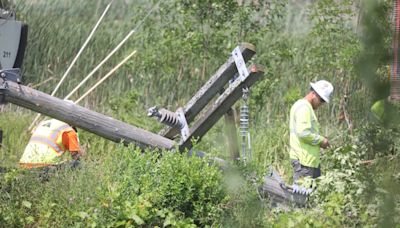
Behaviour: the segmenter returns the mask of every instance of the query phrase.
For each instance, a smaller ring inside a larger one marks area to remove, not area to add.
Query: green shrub
[[[16,170],[0,177],[1,189],[0,221],[6,226],[24,226],[28,225],[49,226],[78,226],[82,227],[99,225],[104,226],[165,226],[169,225],[176,226],[200,226],[211,225],[221,216],[221,206],[225,203],[226,197],[220,171],[203,160],[169,152],[158,153],[150,152],[143,153],[132,147],[127,148],[121,145],[115,148],[98,160],[86,160],[78,170],[60,170],[51,174],[49,182],[42,182],[38,176],[39,172],[20,171]]]

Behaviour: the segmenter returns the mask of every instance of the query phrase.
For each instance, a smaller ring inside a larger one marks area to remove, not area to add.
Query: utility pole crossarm
[[[186,121],[190,124],[205,106],[210,102],[213,97],[219,93],[228,82],[238,71],[233,57],[230,57],[217,71],[200,89],[184,107],[184,110]],[[243,43],[239,45],[243,57],[245,62],[251,59],[256,53],[255,46],[249,43]],[[163,137],[171,138],[180,133],[178,129],[170,127],[165,127],[159,134],[165,136]]]
[[[264,71],[262,67],[253,65],[249,68],[250,74],[243,80],[238,79],[233,82],[204,114],[194,124],[190,129],[190,134],[188,138],[180,144],[180,149],[181,151],[192,147],[191,139],[196,138],[200,138],[204,136],[219,119],[229,111],[229,110],[242,95],[242,89],[246,87],[250,87],[263,77]]]
[[[148,147],[164,149],[173,149],[175,142],[169,139],[145,130],[125,123],[102,114],[98,113],[61,99],[51,96],[50,95],[17,83],[12,81],[6,80],[0,77],[0,96],[5,102],[9,102],[17,105],[43,114],[70,124],[115,142],[127,144],[133,143],[144,149]]]

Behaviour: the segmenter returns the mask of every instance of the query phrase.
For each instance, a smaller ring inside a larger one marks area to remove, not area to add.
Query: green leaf
[[[32,205],[32,203],[28,201],[23,201],[22,204],[23,206],[30,209]]]
[[[27,223],[30,224],[34,222],[34,217],[30,216],[26,218]]]
[[[80,211],[78,214],[79,217],[83,219],[90,217],[89,216],[89,214],[83,211]]]
[[[124,226],[128,223],[127,222],[123,220],[124,221],[119,221],[114,224],[113,226],[117,227]]]
[[[144,224],[143,218],[142,220],[138,215],[134,214],[133,214],[130,216],[132,220],[133,219],[136,223],[136,224],[140,225]]]

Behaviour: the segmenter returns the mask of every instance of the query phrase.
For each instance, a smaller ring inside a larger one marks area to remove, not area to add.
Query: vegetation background
[[[265,78],[251,89],[250,106],[253,161],[246,166],[239,164],[236,172],[223,173],[203,160],[169,152],[147,151],[143,154],[133,146],[127,147],[110,142],[87,132],[81,132],[81,141],[87,152],[81,169],[73,171],[61,170],[53,174],[48,182],[41,182],[38,173],[18,170],[18,161],[29,139],[28,127],[35,116],[33,112],[10,104],[4,105],[0,117],[0,125],[5,135],[1,149],[0,166],[7,167],[8,171],[0,174],[0,227],[54,227],[97,227],[165,226],[180,227],[211,226],[218,227],[285,227],[304,226],[321,227],[352,226],[371,226],[394,227],[400,224],[400,203],[399,126],[383,126],[371,118],[369,109],[374,101],[388,96],[388,78],[391,56],[392,28],[390,23],[393,3],[387,0],[364,1],[352,0],[272,0],[268,1],[230,0],[123,0],[115,1],[95,35],[72,70],[66,82],[56,96],[61,98],[68,94],[134,27],[141,25],[124,46],[95,74],[92,83],[104,75],[126,55],[134,50],[139,52],[110,79],[83,101],[81,105],[154,132],[164,127],[146,116],[147,107],[158,105],[173,110],[185,104],[190,98],[226,60],[233,49],[242,41],[256,45],[257,56],[251,61],[266,66]],[[83,43],[109,1],[103,0],[8,0],[0,0],[1,7],[16,10],[19,20],[29,24],[29,35],[23,70],[23,83],[47,93],[52,91]],[[306,208],[290,208],[272,207],[268,200],[260,200],[254,183],[249,180],[249,176],[260,180],[269,167],[273,167],[290,183],[291,169],[288,156],[288,115],[290,106],[307,92],[310,82],[320,79],[330,80],[335,86],[333,101],[317,111],[323,134],[331,139],[332,147],[323,152],[322,170],[324,175],[318,181],[318,188],[311,198]],[[215,125],[195,148],[219,157],[229,159],[225,139],[223,122]],[[74,100],[84,93],[88,85],[77,92]],[[143,19],[150,9],[154,10],[147,19]]]

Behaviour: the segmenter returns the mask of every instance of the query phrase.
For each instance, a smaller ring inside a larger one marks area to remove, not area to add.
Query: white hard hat
[[[329,103],[330,99],[330,97],[334,89],[334,88],[331,83],[325,80],[321,80],[314,83],[311,82],[310,85],[315,92],[326,102]]]

